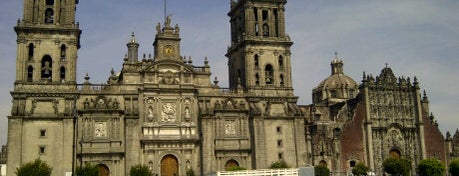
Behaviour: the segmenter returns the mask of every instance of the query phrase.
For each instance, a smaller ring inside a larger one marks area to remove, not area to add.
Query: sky
[[[360,83],[362,79],[362,73],[377,75],[388,63],[397,77],[417,77],[422,90],[426,91],[430,101],[430,110],[438,121],[440,130],[444,133],[450,130],[453,134],[459,126],[459,90],[459,57],[459,0],[395,0],[379,1],[357,0],[289,0],[286,6],[286,30],[294,43],[292,47],[292,70],[295,95],[299,97],[299,104],[311,104],[311,90],[330,75],[330,64],[336,51],[344,63],[344,73]],[[89,73],[91,83],[104,83],[109,78],[111,68],[120,71],[124,56],[127,51],[126,44],[130,38],[131,32],[135,32],[136,37],[140,45],[139,55],[153,53],[152,45],[156,31],[155,26],[158,22],[163,22],[164,16],[163,0],[116,0],[104,1],[81,0],[77,8],[77,19],[83,32],[81,38],[81,48],[78,53],[77,82],[82,84],[84,75]],[[192,57],[195,65],[203,65],[204,57],[208,57],[213,75],[218,77],[221,87],[228,87],[228,76],[227,59],[224,55],[229,44],[230,35],[229,17],[226,15],[230,7],[229,0],[168,0],[166,13],[172,15],[172,25],[179,23],[181,30],[181,55]],[[12,91],[15,77],[16,43],[16,35],[13,29],[18,19],[22,18],[22,0],[0,0],[0,7],[0,76],[0,145],[6,144],[7,120],[12,107],[10,91]]]

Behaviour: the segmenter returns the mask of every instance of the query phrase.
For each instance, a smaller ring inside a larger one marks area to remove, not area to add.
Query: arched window
[[[54,0],[46,0],[46,5],[54,5]]]
[[[255,82],[257,86],[260,84],[259,78],[260,80],[258,72],[256,75],[255,73],[255,80],[256,78]]]
[[[283,68],[284,66],[284,60],[283,56],[279,56],[278,60],[279,68]]]
[[[274,82],[273,78],[274,72],[272,65],[269,64],[265,66],[265,80],[266,84],[273,84]]]
[[[65,80],[66,75],[66,71],[65,67],[62,66],[60,69],[60,77],[61,81]]]
[[[32,82],[33,78],[33,70],[34,70],[32,66],[29,66],[27,70],[27,80],[28,82]]]
[[[49,24],[54,22],[54,13],[53,9],[49,8],[47,10],[46,8],[45,15],[45,23]]]
[[[284,86],[284,76],[282,73],[280,76],[280,85],[283,86]]]
[[[65,45],[62,45],[60,49],[60,54],[61,60],[65,60],[66,58],[66,51],[67,49]]]
[[[45,55],[42,60],[41,65],[41,78],[43,79],[47,79],[51,80],[52,78],[52,59],[49,55]]]
[[[34,51],[34,44],[30,43],[28,46],[28,59],[31,60],[33,59]]]
[[[351,160],[350,163],[350,167],[355,167],[356,163],[356,161],[355,160]]]
[[[254,62],[255,68],[258,68],[259,66],[259,56],[256,54],[254,57]]]

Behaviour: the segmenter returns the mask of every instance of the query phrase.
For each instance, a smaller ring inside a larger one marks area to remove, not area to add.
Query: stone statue
[[[161,24],[159,23],[157,23],[156,27],[157,33],[160,33],[161,31]]]
[[[171,21],[171,15],[168,15],[166,18],[165,23],[165,27],[170,27]]]

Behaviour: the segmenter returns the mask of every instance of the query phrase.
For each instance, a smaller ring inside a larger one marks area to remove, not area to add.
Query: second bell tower
[[[226,55],[228,57],[230,88],[235,88],[240,84],[249,91],[262,91],[269,95],[284,96],[293,95],[293,91],[291,78],[290,47],[293,44],[285,33],[284,6],[287,0],[264,0],[260,1],[246,0],[240,0],[238,1],[231,1],[231,11],[227,14],[230,16],[231,30],[231,44]]]

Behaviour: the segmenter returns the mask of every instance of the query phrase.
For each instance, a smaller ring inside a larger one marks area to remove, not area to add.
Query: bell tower
[[[75,24],[75,10],[79,0],[23,0],[24,7],[23,16],[14,28],[17,37],[16,79],[14,85],[14,89],[11,93],[13,101],[13,106],[8,121],[8,155],[13,157],[8,158],[7,175],[15,175],[16,167],[39,158],[52,167],[54,175],[61,175],[72,172],[73,147],[74,125],[74,111],[78,94],[76,82],[77,51],[80,47],[80,39],[81,31],[77,22]]]
[[[233,89],[238,86],[238,82],[249,91],[270,91],[278,95],[293,95],[293,91],[291,78],[290,47],[293,43],[285,33],[284,6],[287,2],[286,0],[261,0],[257,1],[249,0],[239,0],[237,1],[231,0],[231,11],[227,14],[230,18],[231,28],[231,44],[226,55],[228,59],[230,86]]]
[[[24,10],[23,19],[18,21],[17,26],[14,28],[17,34],[17,64],[16,83],[23,84],[34,84],[38,83],[45,84],[54,84],[59,83],[72,84],[76,84],[76,69],[77,51],[80,46],[80,33],[79,26],[75,22],[75,10],[79,0],[24,0]]]

